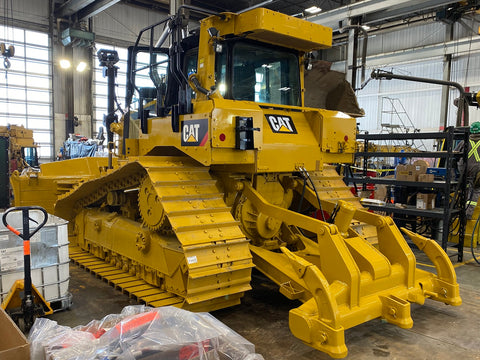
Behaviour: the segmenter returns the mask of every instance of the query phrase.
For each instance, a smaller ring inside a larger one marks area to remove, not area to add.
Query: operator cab
[[[331,46],[331,29],[315,25],[316,31],[312,32],[312,24],[285,16],[285,23],[278,21],[278,14],[267,9],[255,9],[243,14],[220,13],[185,5],[181,8],[209,15],[201,21],[200,27],[185,37],[186,19],[180,12],[142,30],[134,46],[129,49],[127,80],[126,107],[129,111],[124,118],[123,139],[131,138],[129,132],[139,129],[143,134],[148,134],[148,119],[171,117],[171,128],[173,133],[180,133],[180,115],[193,114],[196,102],[217,99],[257,103],[262,107],[303,107],[302,87],[303,83],[303,55],[310,51]],[[149,35],[149,46],[140,46],[140,41],[144,35]],[[139,119],[140,126],[130,126],[130,120]],[[292,28],[302,31],[292,33]],[[135,96],[137,104],[131,104]]]
[[[269,46],[265,43],[244,39],[234,39],[223,43],[222,52],[217,53],[215,59],[215,90],[225,99],[280,105],[301,106],[301,89],[298,54],[293,50]],[[169,107],[177,101],[178,83],[169,70],[169,60],[168,49],[157,49],[153,56],[152,66],[149,62],[149,48],[138,48],[134,54],[131,46],[128,54],[137,55],[135,59],[129,61],[135,68],[132,82],[139,88],[135,92],[137,105],[137,109],[148,111],[148,116],[164,116],[169,113]],[[198,60],[198,35],[193,35],[181,41],[185,52],[180,62],[185,76],[197,72]],[[150,103],[158,98],[155,83],[164,88],[162,93],[164,97],[163,102],[166,108],[161,115],[157,113]],[[192,99],[196,97],[194,90],[190,89]],[[131,96],[127,89],[127,96]]]
[[[215,54],[215,88],[210,90],[217,93],[226,99],[276,105],[301,106],[302,101],[299,62],[299,55],[297,51],[239,37],[224,40],[220,51]],[[132,102],[130,119],[140,119],[142,132],[147,133],[147,122],[149,117],[164,117],[172,113],[172,108],[180,104],[182,108],[180,114],[192,113],[192,102],[196,97],[195,91],[188,85],[182,84],[182,77],[171,69],[176,66],[175,61],[180,61],[179,67],[184,77],[187,78],[198,71],[198,54],[199,34],[195,33],[181,40],[181,51],[178,59],[172,59],[171,50],[166,48],[130,47],[127,74],[127,103]],[[180,91],[183,85],[185,92]]]

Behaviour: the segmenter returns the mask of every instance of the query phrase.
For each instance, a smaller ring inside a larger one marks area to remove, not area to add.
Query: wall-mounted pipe
[[[468,106],[465,106],[465,89],[459,83],[450,81],[416,77],[396,74],[378,69],[374,69],[371,74],[371,78],[376,79],[384,79],[388,80],[395,79],[418,82],[434,84],[446,86],[451,86],[456,88],[460,93],[460,100],[458,103],[458,110],[457,115],[456,126],[458,127],[462,126],[462,115],[464,115],[463,118],[464,122],[463,126],[469,126],[469,117]]]

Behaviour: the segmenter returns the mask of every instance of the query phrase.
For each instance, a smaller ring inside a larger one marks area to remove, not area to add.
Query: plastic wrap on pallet
[[[95,154],[98,148],[98,143],[91,141],[68,140],[64,142],[64,159],[71,159],[87,157],[91,157],[95,156]]]
[[[119,314],[111,314],[100,320],[95,320],[86,325],[73,328],[65,327],[47,319],[37,319],[29,335],[32,360],[85,360],[89,359],[120,360],[176,359],[181,360],[263,360],[262,356],[255,353],[255,346],[208,313],[194,313],[173,307],[152,308],[143,306],[128,306]]]
[[[77,330],[64,326],[57,325],[57,322],[44,318],[37,318],[29,334],[29,339],[35,339],[35,341],[29,340],[31,345],[30,350],[31,359],[36,359],[49,360],[65,358],[76,359],[81,359],[94,358],[95,351],[90,352],[88,351],[96,340],[95,336],[91,333]],[[60,353],[60,357],[56,356]]]

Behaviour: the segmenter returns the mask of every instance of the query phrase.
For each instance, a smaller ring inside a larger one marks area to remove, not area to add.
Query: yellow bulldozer
[[[126,111],[118,122],[114,114],[113,100],[109,96],[108,139],[113,154],[108,158],[86,158],[43,164],[40,171],[11,176],[16,206],[38,205],[69,221],[70,244],[97,258],[87,266],[109,267],[108,281],[117,284],[122,272],[138,280],[139,299],[154,306],[173,305],[196,311],[210,311],[235,305],[250,288],[251,272],[254,266],[279,286],[279,291],[288,298],[301,300],[302,305],[290,311],[289,322],[292,333],[306,344],[337,358],[347,356],[344,330],[378,317],[403,328],[411,328],[410,302],[423,304],[428,298],[452,305],[461,305],[455,271],[448,257],[436,242],[404,230],[409,237],[430,259],[437,269],[436,274],[417,269],[415,256],[393,220],[364,210],[328,163],[352,163],[355,149],[356,120],[342,112],[304,106],[304,79],[308,52],[331,47],[332,29],[262,8],[253,9],[240,13],[217,13],[185,5],[174,15],[142,30],[135,45],[129,48]],[[207,15],[197,28],[186,35],[184,11]],[[115,74],[115,54],[103,51],[103,63]],[[315,210],[318,219],[307,214]],[[141,45],[147,36],[149,46]]]
[[[38,163],[37,146],[34,142],[32,130],[27,129],[22,125],[9,125],[7,126],[0,126],[0,194],[0,208],[5,208],[9,207],[11,200],[11,190],[9,182],[10,175],[15,171],[21,172],[28,167],[37,167]]]

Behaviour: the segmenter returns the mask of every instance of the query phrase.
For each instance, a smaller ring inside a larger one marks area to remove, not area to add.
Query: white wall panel
[[[454,26],[455,35],[457,38],[470,37],[476,37],[478,36],[477,32],[480,25],[480,23],[479,19],[471,18],[473,17],[470,17],[462,19],[462,23],[456,23]]]
[[[359,120],[362,129],[370,131],[381,131],[381,96],[387,96],[400,99],[416,127],[425,130],[437,130],[445,124],[440,123],[441,92],[442,86],[396,80],[386,80],[378,81],[372,80],[364,89],[358,92],[360,106],[366,110],[366,116]],[[381,68],[385,70],[393,70],[394,73],[426,78],[443,79],[443,57],[432,58],[427,52],[422,53],[417,59],[410,57],[408,64],[399,57],[395,63],[395,53],[401,54],[401,49],[421,49],[426,46],[443,44],[448,41],[448,25],[441,22],[417,23],[405,28],[396,31],[373,34],[369,37],[368,48],[368,56],[375,55],[392,54],[389,58],[389,64]],[[451,80],[459,83],[471,91],[480,91],[480,54],[474,45],[469,52],[468,39],[474,41],[478,39],[477,31],[480,24],[480,19],[474,19],[467,17],[453,25],[453,39],[460,39],[468,45],[461,50],[453,50]],[[459,91],[453,88],[450,91],[447,125],[456,125],[457,109],[453,104],[454,99],[459,97]],[[474,121],[480,121],[480,110],[470,107],[470,124]],[[330,52],[329,57],[340,59],[344,52],[340,46]],[[344,72],[344,63],[337,62],[333,64],[332,69]],[[371,74],[367,57],[367,77]]]
[[[378,95],[367,95],[369,96],[360,97],[358,98],[360,107],[364,109],[365,113],[365,116],[357,119],[358,126],[361,131],[378,132],[377,116],[376,116],[378,109]]]
[[[480,84],[480,52],[475,53],[471,52],[473,53],[463,55],[458,57],[455,57],[452,62],[452,73],[451,77],[452,81],[458,82],[463,86],[478,87]]]
[[[424,130],[439,130],[441,86],[429,84],[393,79],[395,80],[372,80],[364,89],[357,92],[359,103],[366,113],[365,117],[360,120],[360,129],[379,133],[382,129],[381,123],[390,123],[394,125],[403,125]],[[442,79],[442,65],[441,58],[433,61],[409,64],[391,65],[387,70],[392,70],[397,74],[438,79]],[[382,101],[382,97],[387,97],[395,99],[395,111],[387,100]],[[390,113],[397,111],[400,115]]]
[[[480,91],[480,53],[473,53],[455,57],[452,62],[452,69],[451,80],[457,82],[464,87],[470,92],[475,92]],[[476,121],[480,121],[480,111],[474,107],[469,107],[469,122],[470,124]],[[453,106],[449,107],[448,120],[448,124],[452,126],[456,125],[457,108]],[[454,98],[458,98],[459,94],[458,90],[452,89],[450,92],[450,97],[452,103]]]
[[[445,34],[445,24],[438,22],[434,23],[424,24],[415,24],[399,31],[384,33],[369,37],[367,51],[368,55],[377,54],[415,47],[434,44],[439,42],[443,42]]]
[[[13,25],[17,27],[21,24],[17,23],[20,21],[23,23],[28,22],[33,23],[30,25],[39,24],[48,29],[49,5],[49,0],[16,0],[14,1],[8,1],[8,14],[7,18],[11,19],[12,9],[13,11],[13,17],[15,20]],[[5,17],[5,1],[0,2],[0,13],[2,18]],[[22,27],[28,27],[28,24],[22,24]],[[13,9],[9,7],[13,4]],[[4,24],[4,19],[1,20]]]
[[[97,15],[93,17],[94,31],[97,37],[105,37],[113,40],[118,39],[120,43],[116,44],[125,46],[134,44],[141,29],[158,22],[165,18],[167,14],[163,14],[159,12],[137,7],[131,6],[121,3],[120,2]]]

